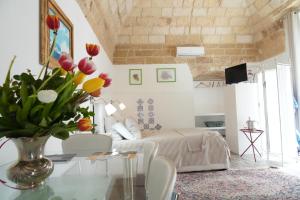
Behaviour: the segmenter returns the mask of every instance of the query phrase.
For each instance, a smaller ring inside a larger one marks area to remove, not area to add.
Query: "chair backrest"
[[[158,150],[158,144],[154,142],[145,142],[143,145],[143,155],[144,153],[143,161],[143,165],[145,177],[145,186],[147,186],[147,181],[149,170],[150,165],[152,160],[156,157]]]
[[[74,134],[76,135],[71,135],[68,139],[63,141],[62,144],[63,153],[67,154],[71,153],[75,153],[79,156],[88,156],[96,152],[107,152],[111,151],[112,145],[112,138],[109,136],[101,134]]]
[[[170,200],[172,195],[176,180],[176,168],[174,164],[170,161],[162,157],[156,157],[156,158],[152,160],[149,171],[149,175],[148,179],[147,188],[148,199],[151,200]]]

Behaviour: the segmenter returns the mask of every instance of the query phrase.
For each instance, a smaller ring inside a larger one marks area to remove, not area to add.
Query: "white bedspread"
[[[173,161],[176,165],[178,172],[224,169],[227,169],[229,165],[230,152],[226,142],[222,136],[218,132],[212,131],[207,131],[197,128],[191,128],[189,129],[179,129],[156,131],[152,131],[144,132],[142,139],[130,141],[128,140],[117,141],[113,142],[113,148],[114,148],[120,151],[141,150],[145,141],[153,141],[159,144],[158,156],[163,156]]]

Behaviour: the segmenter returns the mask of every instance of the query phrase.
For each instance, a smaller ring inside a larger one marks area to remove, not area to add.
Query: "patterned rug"
[[[176,191],[180,196],[179,200],[247,200],[300,200],[300,179],[292,176],[287,175],[275,169],[252,169],[250,170],[230,170],[211,172],[206,172],[186,173],[178,174],[176,185]]]

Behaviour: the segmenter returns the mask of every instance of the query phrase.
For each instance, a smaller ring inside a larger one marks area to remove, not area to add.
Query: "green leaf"
[[[19,128],[15,121],[10,119],[11,118],[5,117],[6,118],[2,117],[0,119],[0,125],[4,127],[7,127],[9,129],[15,129]]]
[[[25,102],[27,101],[28,95],[28,87],[26,83],[24,82],[26,81],[22,81],[20,92],[20,95],[22,102],[23,107],[25,107]]]
[[[19,75],[15,75],[12,77],[16,80],[21,80],[21,76]]]
[[[30,137],[34,135],[35,134],[35,130],[33,129],[15,129],[13,130],[5,131],[1,131],[1,134],[5,136],[6,137],[12,138],[23,137]]]
[[[30,117],[33,118],[35,114],[44,108],[44,105],[38,105],[32,108],[30,113]]]
[[[20,108],[20,106],[15,104],[13,105],[9,105],[8,110],[10,113],[16,112],[19,106]]]
[[[69,137],[69,133],[65,128],[59,127],[55,127],[51,130],[50,134],[51,132],[51,135],[59,139],[65,140],[66,139]]]
[[[8,103],[8,97],[9,93],[8,95],[8,89],[7,88],[3,88],[1,99],[1,103],[5,105],[9,104]]]
[[[16,120],[22,127],[23,122],[22,117],[22,113],[21,115],[22,111],[21,107],[18,107],[17,109],[16,116]]]
[[[21,112],[21,118],[22,120],[26,120],[28,119],[28,115],[32,106],[33,102],[35,99],[36,98],[32,96],[28,98],[26,102],[25,102]]]
[[[9,87],[10,79],[11,70],[15,61],[16,57],[17,56],[14,56],[11,62],[7,73],[6,78],[4,85],[4,87],[8,88]]]
[[[28,85],[34,84],[35,80],[32,74],[22,73],[20,77],[21,81],[26,83]]]
[[[45,118],[46,120],[46,118],[49,114],[50,110],[51,110],[54,103],[49,103],[45,105],[42,113],[42,118]]]
[[[47,127],[48,126],[48,122],[47,122],[46,118],[42,118],[41,123],[40,121],[39,126],[43,127]]]

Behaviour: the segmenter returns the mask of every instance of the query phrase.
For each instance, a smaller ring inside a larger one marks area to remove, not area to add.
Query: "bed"
[[[144,131],[142,139],[114,141],[113,144],[113,148],[119,151],[124,151],[141,150],[145,141],[153,141],[159,144],[158,156],[163,156],[171,160],[175,163],[178,172],[202,171],[211,170],[227,169],[229,165],[230,152],[227,144],[223,137],[217,131],[209,131],[199,128],[191,128],[187,129],[174,129],[155,131]]]

